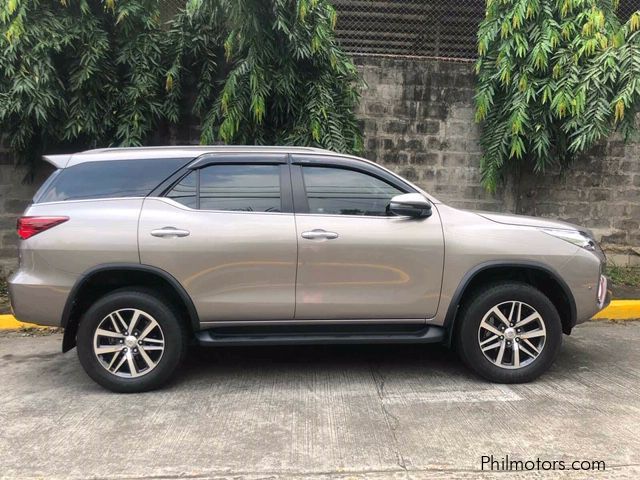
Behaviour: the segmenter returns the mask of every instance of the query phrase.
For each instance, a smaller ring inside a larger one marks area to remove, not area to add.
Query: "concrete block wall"
[[[523,214],[558,218],[589,227],[600,241],[608,256],[609,261],[619,265],[640,265],[640,142],[624,143],[621,138],[614,137],[575,161],[563,171],[552,171],[543,176],[537,176],[530,172],[524,172],[515,182],[517,194],[516,211]]]
[[[356,61],[367,85],[358,112],[365,136],[365,157],[397,172],[419,185],[442,201],[458,207],[502,211],[512,206],[503,194],[491,195],[481,187],[479,166],[481,153],[479,142],[479,126],[475,123],[473,100],[475,81],[472,66],[468,63],[459,63],[376,57],[356,57]]]
[[[16,262],[18,239],[16,232],[16,218],[24,209],[33,194],[33,184],[29,182],[23,182],[27,173],[24,168],[15,168],[11,159],[6,151],[1,151],[0,156],[0,275],[5,274],[13,268]]]
[[[17,217],[21,215],[31,201],[36,190],[49,175],[52,171],[51,167],[43,162],[35,172],[31,172],[25,167],[16,166],[12,158],[6,150],[0,150],[0,275],[5,275],[14,269],[17,264],[17,255],[18,237],[16,233],[16,225]]]

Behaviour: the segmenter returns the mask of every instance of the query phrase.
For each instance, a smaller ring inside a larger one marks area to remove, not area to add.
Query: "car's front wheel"
[[[528,284],[514,282],[494,284],[478,291],[463,304],[459,318],[460,323],[457,332],[457,347],[460,355],[467,366],[488,380],[501,383],[519,383],[531,381],[539,376],[549,368],[558,354],[562,340],[562,327],[560,318],[554,304],[541,292]]]
[[[82,317],[77,334],[77,349],[80,362],[89,376],[100,385],[115,392],[129,393],[148,391],[162,386],[176,370],[185,355],[187,347],[187,335],[183,324],[175,311],[152,292],[145,290],[121,289],[106,295],[93,304]]]

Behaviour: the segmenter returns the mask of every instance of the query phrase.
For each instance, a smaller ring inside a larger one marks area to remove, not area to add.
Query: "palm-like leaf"
[[[490,190],[495,190],[501,177],[510,164],[522,159],[530,162],[536,172],[544,172],[550,165],[563,165],[608,136],[618,127],[627,135],[636,130],[635,119],[640,106],[640,10],[626,24],[621,25],[616,14],[617,2],[604,0],[503,0],[499,2],[488,2],[486,19],[480,25],[478,39],[479,58],[477,63],[478,83],[476,98],[476,118],[484,125],[481,140],[484,152],[481,162],[484,184]]]

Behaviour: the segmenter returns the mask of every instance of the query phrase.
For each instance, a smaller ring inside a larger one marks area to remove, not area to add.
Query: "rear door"
[[[299,246],[295,318],[302,320],[325,319],[348,319],[422,320],[435,315],[439,301],[444,255],[443,235],[437,208],[428,219],[392,216],[386,210],[392,196],[415,191],[412,187],[381,169],[367,163],[323,156],[294,155],[291,168],[293,183]]]
[[[267,154],[261,155],[217,155],[197,160],[198,168],[189,171],[162,197],[146,198],[139,223],[140,262],[166,270],[181,283],[192,298],[202,323],[293,319],[294,314],[297,243],[291,196],[291,185],[286,155]]]

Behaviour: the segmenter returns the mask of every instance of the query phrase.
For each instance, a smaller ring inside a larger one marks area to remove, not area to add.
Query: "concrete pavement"
[[[103,391],[83,373],[74,351],[61,355],[59,334],[30,337],[0,332],[0,478],[149,478],[320,479],[339,478],[410,479],[495,477],[500,478],[640,478],[640,322],[594,322],[579,327],[567,338],[554,369],[538,381],[527,385],[505,386],[488,384],[471,375],[450,352],[435,346],[378,346],[230,348],[194,353],[170,387],[148,394],[118,395]],[[489,473],[480,471],[482,455],[524,460],[605,460],[606,472]]]

